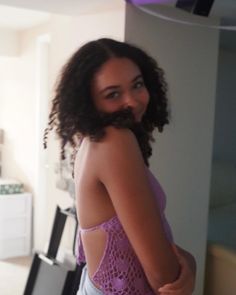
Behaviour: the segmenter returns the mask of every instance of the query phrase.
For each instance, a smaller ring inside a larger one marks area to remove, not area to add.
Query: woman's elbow
[[[146,276],[151,287],[156,294],[160,294],[158,293],[158,289],[168,283],[172,283],[173,282],[178,278],[180,271],[180,266],[177,260],[173,260],[171,264],[172,265],[162,266],[159,271],[157,270],[148,271],[146,274]]]

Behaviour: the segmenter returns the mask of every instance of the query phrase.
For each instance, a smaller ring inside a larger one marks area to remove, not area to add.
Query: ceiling
[[[221,23],[224,25],[232,25],[236,26],[236,1],[234,0],[215,0],[215,1],[211,10],[210,16],[211,15],[217,16],[221,18]]]
[[[82,0],[0,0],[0,27],[10,28],[18,30],[22,30],[46,21],[49,19],[51,13],[61,14],[75,16],[83,14],[93,13],[97,12],[108,11],[112,9],[118,9],[124,6],[124,0],[88,0],[90,1]]]
[[[236,1],[234,0],[214,0],[212,6],[209,4],[205,6],[210,8],[210,12],[209,17],[212,17],[221,18],[221,22],[227,24],[236,25]],[[157,3],[158,2],[162,5],[173,7],[178,7],[178,2],[182,4],[182,8],[187,6],[188,8],[184,10],[190,11],[193,10],[194,6],[196,6],[196,3],[204,2],[204,0],[199,1],[195,0],[156,0],[152,0]],[[137,0],[137,4],[139,2],[143,2],[146,0]],[[206,4],[212,1],[207,1],[205,0]]]
[[[49,17],[49,13],[56,13],[76,16],[77,15],[105,11],[116,8],[121,8],[125,1],[126,0],[90,0],[88,1],[82,0],[14,0],[0,0],[0,26],[18,28],[18,29],[25,28],[31,24],[34,25],[38,22],[44,22]],[[236,0],[215,0],[211,9],[210,16],[222,18],[222,24],[236,25]],[[163,5],[175,6],[177,1],[178,0],[159,0],[160,4]],[[16,8],[23,8],[26,10],[18,10]],[[12,7],[12,10],[9,8]]]
[[[22,30],[39,24],[48,21],[51,13],[55,13],[76,16],[78,15],[106,11],[113,9],[118,9],[123,7],[125,0],[52,0],[0,0],[0,27],[9,28],[15,30]],[[222,25],[232,25],[236,26],[236,0],[215,0],[212,7],[209,17],[220,17]],[[232,32],[224,32],[223,36],[225,40],[224,43],[230,42],[235,44],[236,49],[236,36],[235,38],[236,31]],[[176,0],[160,0],[161,4],[164,5],[175,6]]]
[[[0,28],[4,28],[13,30],[18,31],[18,30],[22,30],[35,26],[39,25],[46,22],[50,19],[50,13],[46,12],[42,12],[33,10],[19,8],[0,5]]]

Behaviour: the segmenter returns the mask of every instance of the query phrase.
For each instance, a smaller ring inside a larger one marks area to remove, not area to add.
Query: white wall
[[[70,206],[72,202],[67,193],[57,189],[56,184],[55,165],[59,159],[59,144],[53,133],[49,138],[48,148],[45,158],[49,160],[41,164],[40,173],[44,172],[46,176],[46,182],[42,178],[42,183],[48,185],[45,189],[45,194],[39,193],[38,189],[35,191],[36,186],[41,180],[36,181],[35,177],[38,175],[37,159],[35,152],[39,150],[38,141],[39,137],[37,126],[37,100],[38,96],[37,89],[38,83],[36,70],[38,70],[37,65],[38,50],[37,46],[39,37],[46,34],[50,35],[51,41],[49,47],[49,89],[48,106],[53,96],[54,84],[62,66],[73,52],[85,42],[105,36],[123,40],[124,34],[125,5],[121,5],[119,9],[112,10],[101,13],[91,14],[75,17],[53,15],[49,23],[32,28],[24,31],[19,35],[20,43],[20,53],[17,57],[11,58],[0,58],[0,79],[1,83],[0,92],[0,127],[4,129],[6,136],[3,151],[3,176],[18,179],[24,183],[26,190],[31,191],[34,197],[34,249],[43,250],[50,234],[56,206],[57,204],[64,208]],[[67,236],[65,236],[64,243],[69,246],[68,240],[71,240],[74,230],[73,222],[69,223]],[[45,114],[40,114],[40,116],[45,116]]]
[[[57,77],[61,68],[73,52],[86,42],[91,40],[103,37],[110,37],[122,40],[124,39],[125,7],[124,4],[122,9],[101,13],[84,15],[75,18],[71,17],[55,15],[52,17],[50,31],[51,35],[50,62],[50,79],[51,97],[53,97],[53,91],[56,80]],[[69,198],[69,194],[57,189],[55,185],[56,184],[57,176],[54,172],[56,163],[58,163],[60,153],[59,144],[54,135],[51,135],[49,139],[48,150],[48,175],[47,173],[48,182],[47,219],[50,225],[53,219],[56,204],[59,204],[61,207],[66,208],[72,204],[72,200]],[[69,243],[65,241],[71,240],[68,235],[73,235],[74,226],[69,226],[68,229],[69,233],[62,242]],[[49,235],[51,227],[46,227],[47,235]],[[35,243],[38,245],[39,241]]]
[[[0,61],[0,78],[1,82],[0,95],[0,124],[5,132],[5,140],[3,150],[4,154],[3,159],[3,177],[9,177],[16,178],[25,183],[26,189],[31,190],[34,176],[34,154],[33,150],[35,143],[35,128],[34,121],[36,109],[34,108],[35,104],[35,42],[35,35],[40,33],[45,29],[41,26],[41,30],[35,31],[31,31],[31,35],[22,33],[18,33],[18,39],[20,40],[21,50],[16,57],[11,57],[1,56]]]
[[[193,253],[197,260],[198,267],[197,274],[197,282],[195,295],[203,295],[204,268],[206,251],[206,244],[210,179],[213,133],[217,63],[218,47],[218,31],[199,27],[193,27],[167,22],[142,12],[128,5],[126,19],[126,35],[125,39],[133,42],[143,47],[159,61],[160,66],[164,68],[169,86],[169,91],[171,114],[170,126],[166,127],[163,134],[156,134],[156,143],[153,150],[153,156],[150,162],[151,168],[162,184],[167,196],[167,216],[173,230],[176,243]]]
[[[36,185],[37,169],[37,154],[39,146],[38,141],[39,132],[37,124],[38,119],[37,84],[37,37],[48,32],[49,29],[47,24],[31,29],[15,33],[19,41],[19,51],[17,57],[1,57],[0,62],[0,78],[1,82],[0,95],[0,125],[4,130],[5,136],[5,140],[3,148],[3,177],[16,179],[22,182],[26,191],[32,192],[34,209],[33,235],[40,239],[43,235],[45,231],[42,227],[44,219],[44,213],[38,218],[38,205],[37,200],[43,201],[42,196],[38,194]],[[42,147],[42,136],[40,144]],[[4,55],[9,55],[7,51]]]
[[[0,48],[0,56],[17,56],[19,53],[19,34],[14,30],[6,28],[1,28],[0,26],[0,41],[1,39]]]

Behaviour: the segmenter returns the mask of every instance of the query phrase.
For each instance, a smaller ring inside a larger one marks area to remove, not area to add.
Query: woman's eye
[[[144,82],[142,81],[138,81],[134,84],[134,88],[137,89],[142,88],[144,86]]]
[[[111,92],[110,93],[106,95],[106,98],[110,99],[117,98],[119,96],[119,92],[115,91]]]

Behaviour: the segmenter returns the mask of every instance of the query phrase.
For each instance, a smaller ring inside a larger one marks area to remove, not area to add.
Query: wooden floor
[[[24,289],[30,268],[32,257],[19,257],[17,258],[13,258],[4,260],[0,260],[0,294],[3,295],[22,295],[24,291]]]

